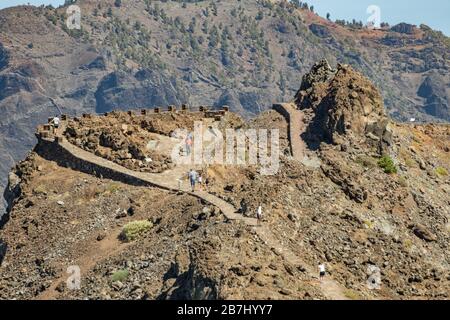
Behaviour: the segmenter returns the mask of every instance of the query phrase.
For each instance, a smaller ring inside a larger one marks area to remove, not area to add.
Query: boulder
[[[437,236],[435,235],[424,226],[420,224],[416,224],[412,229],[414,234],[421,239],[424,240],[428,242],[432,242],[437,241]]]

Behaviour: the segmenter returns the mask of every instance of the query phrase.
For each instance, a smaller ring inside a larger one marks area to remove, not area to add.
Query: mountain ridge
[[[101,113],[115,109],[150,108],[157,106],[186,104],[216,106],[229,105],[235,111],[248,117],[270,108],[266,101],[287,101],[294,95],[301,81],[301,76],[318,60],[325,57],[333,64],[337,62],[349,63],[368,76],[380,87],[388,112],[395,120],[406,121],[413,117],[418,121],[449,121],[449,103],[448,48],[444,43],[446,38],[425,27],[409,29],[404,33],[387,30],[371,30],[345,27],[317,16],[309,10],[299,9],[282,1],[240,1],[153,2],[123,1],[120,7],[115,6],[113,1],[76,1],[82,11],[82,30],[68,30],[65,25],[66,19],[65,7],[55,9],[22,6],[0,10],[0,107],[5,116],[0,123],[0,146],[5,152],[1,160],[0,174],[4,186],[9,168],[16,160],[21,159],[34,144],[33,131],[37,124],[60,112],[75,115],[96,111]]]

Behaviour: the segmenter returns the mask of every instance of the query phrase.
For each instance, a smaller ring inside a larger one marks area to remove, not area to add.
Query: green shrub
[[[435,172],[440,176],[446,176],[448,175],[448,171],[444,168],[443,167],[439,167],[437,168],[436,168]]]
[[[378,162],[379,167],[383,169],[385,173],[390,174],[397,173],[397,169],[392,158],[386,155],[382,157]]]
[[[141,235],[149,230],[153,227],[153,225],[150,221],[146,220],[142,220],[138,221],[133,221],[125,225],[121,233],[121,238],[125,241],[132,241],[139,237]]]
[[[111,275],[111,280],[112,282],[116,282],[118,281],[123,282],[128,277],[129,273],[130,272],[126,269],[122,269],[113,273],[112,277]]]

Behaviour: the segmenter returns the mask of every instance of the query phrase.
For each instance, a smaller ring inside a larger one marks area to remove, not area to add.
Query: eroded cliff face
[[[435,72],[431,72],[423,81],[418,89],[417,94],[421,97],[425,99],[425,110],[430,114],[440,117],[448,122],[450,121],[450,110],[449,104],[450,98],[449,93],[449,86],[441,73]]]
[[[22,196],[22,190],[21,185],[25,183],[30,176],[31,172],[32,172],[38,168],[28,165],[28,162],[22,162],[15,166],[8,176],[8,183],[3,195],[6,205],[7,211],[2,217],[0,228],[3,227],[9,218],[9,215],[14,205]]]

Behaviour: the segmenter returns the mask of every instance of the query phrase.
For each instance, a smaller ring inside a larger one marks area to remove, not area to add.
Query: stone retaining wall
[[[304,146],[300,136],[302,132],[302,119],[300,111],[299,111],[290,104],[285,104],[282,103],[278,104],[274,104],[272,109],[276,111],[285,117],[288,124],[289,137],[291,152],[293,157],[298,160],[302,162],[304,155]]]
[[[47,160],[56,162],[59,166],[77,170],[88,174],[92,174],[100,178],[104,178],[113,180],[136,186],[150,186],[151,183],[125,173],[119,172],[113,169],[96,164],[77,157],[71,153],[57,142],[53,142],[45,140],[39,139],[38,143],[34,151]]]

